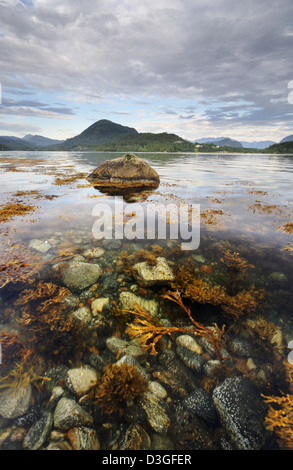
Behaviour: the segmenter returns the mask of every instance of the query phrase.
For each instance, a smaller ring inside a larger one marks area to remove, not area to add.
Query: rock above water
[[[68,263],[64,262],[60,263],[53,268],[59,274],[64,285],[69,289],[73,291],[79,291],[83,290],[92,285],[96,283],[102,272],[101,267],[97,264],[88,263],[73,261]]]
[[[256,389],[250,380],[243,377],[226,378],[223,383],[216,387],[213,392],[213,400],[220,417],[221,421],[238,450],[257,450],[261,449],[265,442],[266,432],[264,426],[264,420],[266,411],[265,406],[261,398]]]
[[[105,161],[88,176],[87,180],[95,185],[96,187],[107,190],[130,190],[158,188],[160,180],[156,171],[144,160],[133,154],[126,154],[121,157]]]
[[[158,257],[156,265],[150,266],[147,262],[143,262],[135,264],[133,268],[135,275],[138,279],[140,281],[146,286],[161,285],[167,284],[172,281],[174,281],[175,277],[173,272],[166,260],[166,259],[162,257]]]

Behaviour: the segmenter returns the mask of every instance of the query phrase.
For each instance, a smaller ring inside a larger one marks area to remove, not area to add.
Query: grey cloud
[[[77,85],[89,95],[97,93],[102,95],[122,93],[126,96],[140,96],[157,95],[185,99],[194,99],[208,104],[207,117],[214,120],[223,118],[229,114],[234,118],[259,122],[266,116],[272,121],[282,115],[284,120],[289,120],[292,107],[286,100],[288,82],[293,79],[291,61],[293,37],[284,33],[292,29],[293,11],[293,0],[244,0],[240,3],[233,0],[187,0],[183,2],[158,0],[144,4],[137,0],[121,1],[105,0],[81,2],[76,0],[35,0],[33,8],[20,7],[14,0],[11,4],[0,2],[0,15],[4,37],[0,37],[1,56],[0,65],[4,77],[10,78],[15,74],[22,75],[31,85],[46,89],[75,92]],[[233,100],[239,108],[229,109],[229,103]],[[197,111],[190,108],[188,115]]]

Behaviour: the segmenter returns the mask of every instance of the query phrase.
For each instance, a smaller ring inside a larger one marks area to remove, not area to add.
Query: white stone
[[[134,310],[135,308],[135,304],[137,304],[141,306],[147,313],[154,316],[158,315],[159,308],[159,304],[154,300],[145,299],[145,298],[138,296],[131,292],[127,291],[121,293],[119,298],[121,307],[121,309],[130,310]]]
[[[29,244],[29,248],[31,248],[39,252],[44,253],[45,253],[51,249],[51,245],[46,241],[44,241],[36,239],[32,239]]]
[[[202,354],[203,352],[203,350],[201,346],[197,343],[195,339],[188,335],[181,335],[176,338],[176,342],[177,344],[185,347],[185,348],[190,350],[198,354]]]
[[[93,369],[84,367],[75,368],[68,370],[67,374],[71,385],[74,391],[77,395],[82,395],[88,392],[90,388],[97,384],[98,380],[98,376],[97,372]]]
[[[97,248],[93,248],[86,250],[83,254],[83,256],[87,258],[98,258],[104,255],[105,251],[104,249],[100,247],[95,247]]]
[[[175,279],[175,276],[166,259],[162,257],[157,257],[157,265],[150,266],[147,262],[143,262],[135,264],[133,269],[137,277],[145,286],[149,286],[167,284]]]
[[[92,313],[95,316],[102,312],[104,307],[109,304],[109,298],[98,298],[94,300],[91,305]]]

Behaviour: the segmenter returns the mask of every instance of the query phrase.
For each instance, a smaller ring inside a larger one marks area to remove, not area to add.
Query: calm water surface
[[[287,224],[293,221],[292,207],[293,193],[293,156],[253,154],[137,154],[147,160],[160,176],[160,187],[139,203],[145,208],[154,203],[181,202],[200,205],[201,217],[201,229],[200,244],[197,250],[187,253],[177,251],[175,258],[170,254],[171,266],[178,266],[188,258],[192,259],[197,271],[201,272],[202,266],[208,266],[213,275],[219,275],[219,264],[225,250],[238,253],[255,267],[249,273],[249,283],[266,291],[263,315],[267,322],[272,322],[281,328],[284,348],[283,352],[285,361],[289,350],[285,348],[293,336],[292,303],[292,275],[293,235]],[[21,279],[19,270],[7,270],[7,264],[19,260],[17,247],[27,251],[33,265],[35,254],[47,265],[34,273],[31,283],[41,280],[54,281],[52,274],[53,258],[68,250],[81,260],[89,261],[84,255],[85,250],[97,247],[105,249],[104,255],[94,261],[102,265],[103,275],[96,286],[97,292],[90,294],[89,289],[80,294],[75,306],[88,305],[94,296],[110,298],[110,307],[119,305],[119,295],[124,291],[135,292],[149,299],[159,299],[162,293],[158,287],[144,288],[125,272],[116,270],[121,252],[133,253],[139,249],[151,250],[154,240],[121,240],[116,244],[94,238],[92,232],[94,219],[92,212],[96,204],[103,203],[113,204],[113,196],[103,194],[88,183],[85,176],[105,160],[117,157],[120,153],[50,152],[0,152],[0,169],[1,208],[10,203],[29,204],[35,209],[22,216],[16,215],[0,221],[1,255],[3,260],[0,296],[0,331],[20,331],[19,318],[23,315],[22,304],[16,301],[23,290],[29,287],[27,278]],[[156,244],[167,250],[177,246],[177,240],[156,240]],[[31,243],[36,239],[50,247],[47,251],[39,252]],[[44,356],[45,368],[55,365],[59,361]],[[97,350],[106,360],[113,360],[104,347]],[[213,322],[200,311],[200,321]],[[121,430],[125,424],[123,418],[114,425]],[[113,448],[108,438],[104,438],[104,448]],[[113,331],[107,331],[107,335],[118,334],[113,325]],[[120,325],[119,335],[125,338],[125,333]],[[76,364],[72,356],[67,364]],[[29,336],[29,323],[24,334]]]

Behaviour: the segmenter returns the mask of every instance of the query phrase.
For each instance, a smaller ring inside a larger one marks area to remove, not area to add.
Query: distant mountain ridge
[[[221,147],[225,146],[232,147],[243,147],[241,143],[236,140],[232,139],[228,137],[222,137],[218,138],[202,138],[195,141],[193,142],[196,142],[200,144],[203,143],[211,143],[217,146],[221,146]]]
[[[28,134],[27,135],[22,138],[22,139],[32,145],[40,146],[41,147],[47,147],[45,146],[60,144],[64,142],[63,140],[60,140],[48,138],[40,135],[36,135]]]
[[[115,123],[106,119],[102,119],[94,123],[74,137],[63,140],[52,139],[39,135],[28,134],[22,138],[11,136],[0,136],[0,150],[4,151],[23,150],[41,150],[56,151],[60,150],[103,151],[130,151],[153,152],[194,152],[198,151],[206,153],[211,152],[228,152],[255,153],[259,152],[278,153],[278,147],[281,153],[292,153],[293,141],[293,135],[286,136],[278,145],[272,141],[240,142],[229,137],[211,138],[201,138],[192,142],[182,138],[175,134],[170,134],[166,132],[156,133],[140,133],[134,128]]]
[[[290,135],[284,138],[280,141],[280,144],[287,142],[289,142],[293,141],[293,135]]]

